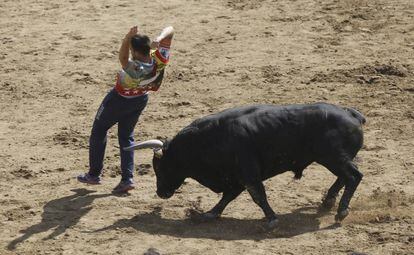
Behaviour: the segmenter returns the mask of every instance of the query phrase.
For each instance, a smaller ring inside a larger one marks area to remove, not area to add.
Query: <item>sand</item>
[[[26,0],[1,0],[0,8],[0,254],[151,254],[294,254],[414,254],[414,2],[410,0],[325,0],[250,0],[189,0],[148,1],[72,0],[66,1]],[[351,213],[340,227],[334,225],[334,212],[322,217],[315,212],[322,197],[335,178],[329,171],[316,164],[307,168],[301,181],[294,181],[292,172],[277,176],[265,182],[270,204],[280,216],[280,227],[274,232],[263,231],[263,214],[245,192],[227,207],[221,220],[198,224],[186,216],[189,207],[208,211],[221,197],[192,180],[188,180],[170,200],[157,198],[150,151],[136,152],[136,189],[128,196],[111,196],[111,190],[119,182],[119,151],[115,127],[111,129],[105,162],[104,183],[100,186],[85,186],[74,180],[77,174],[88,171],[88,139],[94,115],[103,97],[112,86],[119,66],[117,55],[122,37],[135,23],[142,32],[154,37],[165,25],[173,25],[176,30],[171,60],[164,83],[158,93],[153,93],[136,129],[136,140],[170,137],[196,118],[231,107],[259,103],[281,104],[327,102],[354,107],[366,115],[365,144],[356,159],[364,178],[351,203]]]

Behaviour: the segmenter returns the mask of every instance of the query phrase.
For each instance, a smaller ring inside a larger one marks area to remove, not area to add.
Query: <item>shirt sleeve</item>
[[[165,38],[159,42],[159,46],[156,50],[154,56],[157,62],[158,68],[161,69],[162,69],[168,64],[170,56],[170,49],[172,41],[172,38]]]
[[[168,64],[170,56],[170,50],[169,48],[159,47],[158,50],[157,48],[153,54],[153,56],[156,61],[157,66],[158,70],[160,70],[164,69],[167,64]]]

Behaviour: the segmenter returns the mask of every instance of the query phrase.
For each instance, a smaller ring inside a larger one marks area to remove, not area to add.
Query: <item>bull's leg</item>
[[[335,221],[341,221],[349,214],[348,210],[349,204],[357,187],[362,179],[363,175],[351,161],[347,161],[341,168],[345,185],[345,190],[343,194],[339,203],[337,214],[335,217]]]
[[[246,188],[253,200],[263,211],[268,221],[268,227],[270,228],[275,228],[278,222],[277,216],[268,203],[264,187],[262,183],[260,182],[259,182],[254,184],[246,185]]]
[[[266,194],[265,189],[262,182],[263,179],[261,175],[262,171],[258,162],[252,155],[255,155],[255,152],[250,152],[246,150],[241,152],[238,158],[237,158],[239,162],[241,179],[244,186],[247,190],[255,203],[262,209],[268,222],[268,228],[272,229],[276,227],[278,222],[277,216],[268,203]]]
[[[338,177],[337,179],[329,189],[328,192],[324,198],[320,209],[322,211],[329,211],[335,205],[336,199],[337,196],[339,192],[344,186],[345,185],[341,178]]]
[[[240,193],[245,189],[242,187],[236,187],[229,190],[223,191],[223,195],[220,201],[210,210],[202,215],[204,218],[209,219],[215,219],[219,217],[222,213],[227,205],[237,197],[241,194]]]

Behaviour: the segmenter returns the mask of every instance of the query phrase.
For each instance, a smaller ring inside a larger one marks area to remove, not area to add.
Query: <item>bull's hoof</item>
[[[220,217],[220,215],[212,212],[207,212],[203,213],[197,210],[192,209],[188,209],[186,213],[189,218],[194,221],[199,222],[205,222],[210,221],[216,219]]]
[[[208,220],[212,220],[216,219],[220,217],[220,215],[212,212],[204,212],[206,213],[202,213],[201,216],[203,219]]]
[[[269,230],[273,230],[279,226],[279,220],[277,219],[273,219],[269,221],[268,222],[266,226],[266,229]]]
[[[336,201],[336,198],[325,198],[322,203],[318,209],[319,212],[321,213],[325,212],[329,212],[335,205]]]
[[[349,212],[349,210],[347,209],[346,209],[339,211],[335,216],[335,221],[338,223],[342,221],[348,216]]]

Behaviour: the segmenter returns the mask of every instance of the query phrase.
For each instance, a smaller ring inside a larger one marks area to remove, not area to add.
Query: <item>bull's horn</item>
[[[153,139],[155,140],[150,140],[138,143],[134,143],[134,144],[128,147],[124,147],[123,150],[128,151],[136,150],[141,149],[151,148],[152,149],[158,149],[163,147],[163,142],[159,140]]]

